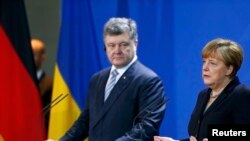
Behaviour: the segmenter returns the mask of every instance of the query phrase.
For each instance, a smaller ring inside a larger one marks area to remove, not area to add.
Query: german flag
[[[40,141],[44,139],[43,132],[43,116],[41,103],[40,96],[38,90],[37,83],[35,71],[35,66],[32,52],[30,44],[30,37],[28,27],[27,19],[23,0],[0,0],[0,70],[0,140],[9,141]]]

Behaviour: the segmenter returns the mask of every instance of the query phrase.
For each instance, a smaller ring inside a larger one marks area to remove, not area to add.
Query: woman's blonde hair
[[[202,51],[202,58],[206,58],[210,57],[217,58],[223,61],[226,66],[233,66],[233,71],[230,76],[231,78],[235,77],[237,73],[241,66],[243,59],[243,51],[239,44],[233,41],[226,39],[219,38],[211,41],[206,44]]]

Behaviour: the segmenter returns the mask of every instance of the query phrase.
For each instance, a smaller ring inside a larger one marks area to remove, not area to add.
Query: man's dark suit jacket
[[[154,72],[147,68],[138,61],[136,61],[131,65],[118,81],[111,92],[107,100],[104,103],[104,93],[106,84],[109,76],[110,68],[101,71],[94,75],[91,80],[88,92],[88,96],[84,110],[73,126],[60,141],[81,141],[88,136],[89,141],[130,141],[135,140],[152,141],[154,135],[158,135],[160,125],[164,116],[166,104],[165,93],[162,82]]]
[[[213,124],[250,124],[250,115],[249,117],[250,109],[250,89],[245,86],[246,85],[240,84],[240,83],[239,79],[237,77],[229,83],[219,96],[209,108],[204,112],[208,99],[209,101],[209,96],[211,92],[211,89],[206,89],[200,92],[195,108],[191,116],[191,121],[190,119],[189,125],[188,132],[189,130],[189,135],[196,136],[198,140],[199,141],[200,141],[204,138],[207,138],[207,129],[208,125]]]

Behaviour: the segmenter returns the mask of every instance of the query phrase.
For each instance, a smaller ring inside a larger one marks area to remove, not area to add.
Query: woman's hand
[[[164,137],[158,136],[154,136],[154,141],[179,141],[177,140],[176,140],[170,137]]]
[[[194,136],[190,136],[190,141],[197,141],[197,140]],[[205,138],[201,141],[209,141],[207,140],[209,139]]]
[[[197,141],[197,140],[194,136],[190,136],[190,141]]]

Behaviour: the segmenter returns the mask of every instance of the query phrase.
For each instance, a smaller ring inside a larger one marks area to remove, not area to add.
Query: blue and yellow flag
[[[48,137],[52,139],[58,139],[64,135],[67,130],[71,127],[74,122],[78,117],[84,106],[87,89],[90,78],[94,73],[100,70],[101,66],[96,38],[92,16],[91,10],[89,6],[89,1],[63,0],[62,3],[62,14],[61,29],[58,52],[57,57],[57,62],[55,66],[54,79],[54,84],[53,89],[52,100],[59,96],[61,94],[69,94],[69,96],[51,109],[50,118],[49,133]]]

